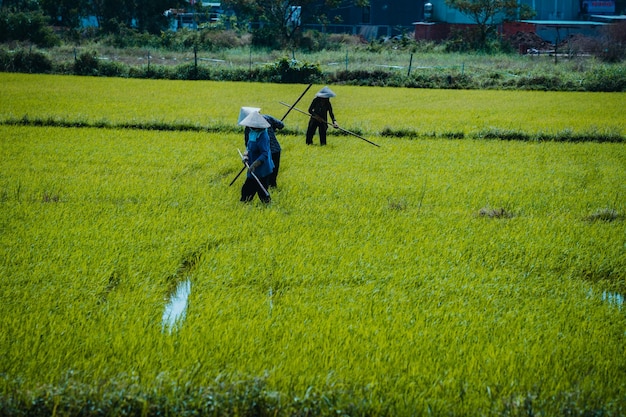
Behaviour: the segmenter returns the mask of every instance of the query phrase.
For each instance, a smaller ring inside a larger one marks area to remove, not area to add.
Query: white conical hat
[[[237,123],[239,123],[252,112],[260,112],[261,109],[256,107],[241,107]]]
[[[257,111],[255,111],[246,116],[238,125],[254,128],[266,128],[270,127],[269,122]]]
[[[316,97],[325,98],[337,97],[336,96],[336,94],[327,86],[326,86],[316,93]]]

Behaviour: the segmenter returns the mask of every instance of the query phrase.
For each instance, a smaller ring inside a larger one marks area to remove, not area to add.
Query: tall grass
[[[241,165],[235,148],[244,146],[242,132],[169,131],[0,125],[0,280],[0,407],[4,415],[151,415],[174,414],[249,415],[491,415],[624,414],[625,319],[623,307],[602,294],[626,294],[625,215],[626,153],[623,144],[464,140],[376,138],[379,149],[350,136],[330,136],[328,147],[305,146],[301,134],[279,136],[284,149],[278,185],[270,205],[239,203],[240,182],[228,187]],[[168,114],[133,107],[152,83],[147,81],[138,91],[125,87],[129,102],[101,107],[102,115],[83,102],[84,119],[124,120],[182,119],[178,106]],[[162,332],[162,315],[172,290],[186,278],[192,282],[186,319],[173,333]],[[222,101],[216,97],[211,109],[214,120],[235,124],[235,111],[243,101]],[[358,113],[338,99],[346,96],[369,97],[371,90],[339,88],[336,109],[340,122]],[[362,131],[370,132],[388,124],[372,99],[371,114],[360,104],[360,118],[373,121]],[[72,106],[39,106],[32,113],[73,117]],[[481,113],[482,100],[465,101],[474,116]],[[251,89],[248,104],[264,103]],[[610,209],[618,216],[593,217]],[[552,125],[568,124],[566,113]],[[188,121],[198,120],[193,105]]]
[[[580,91],[625,92],[626,76],[622,65],[601,62],[587,56],[562,59],[557,65],[551,56],[523,56],[502,54],[456,53],[445,53],[432,45],[399,46],[393,43],[363,45],[341,45],[318,52],[307,52],[291,50],[268,50],[239,47],[197,53],[190,47],[185,53],[168,50],[127,48],[123,49],[108,48],[97,44],[86,45],[80,48],[64,46],[46,50],[0,49],[0,71],[15,72],[174,80],[249,81],[291,83],[307,83],[311,82],[353,85],[386,86],[417,88],[522,90],[547,91]]]
[[[576,93],[517,91],[461,91],[342,86],[331,86],[338,95],[332,101],[340,125],[345,129],[367,135],[376,135],[386,132],[396,135],[446,137],[483,137],[490,132],[502,138],[512,134],[522,138],[546,140],[582,137],[617,140],[626,133],[622,112],[626,99],[623,93]],[[293,103],[307,86],[255,83],[197,82],[15,74],[0,74],[4,89],[0,101],[0,122],[50,120],[60,125],[76,123],[92,126],[130,127],[134,125],[167,129],[168,125],[185,129],[203,128],[228,131],[242,105],[261,106],[263,111],[281,119],[288,109],[279,102]],[[293,110],[285,121],[288,132],[301,133],[306,130],[307,118]],[[296,107],[306,111],[314,95],[322,86],[314,85]]]

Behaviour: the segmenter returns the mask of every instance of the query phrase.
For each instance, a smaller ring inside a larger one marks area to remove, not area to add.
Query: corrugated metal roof
[[[579,28],[586,27],[601,26],[609,24],[605,22],[585,21],[571,21],[549,20],[523,20],[520,22],[544,26],[559,28]]]
[[[603,19],[615,21],[626,20],[626,15],[618,15],[620,16],[614,15],[591,15],[592,18],[597,19]]]

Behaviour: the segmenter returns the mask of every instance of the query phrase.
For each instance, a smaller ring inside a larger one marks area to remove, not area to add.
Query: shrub
[[[184,65],[177,66],[171,77],[172,79],[189,80],[209,80],[213,79],[211,69],[207,67],[193,64],[182,64]]]
[[[52,63],[46,55],[40,52],[21,49],[14,52],[9,52],[5,50],[0,50],[0,70],[10,72],[43,73],[48,73],[52,71]]]
[[[123,77],[128,76],[128,67],[123,64],[118,62],[104,61],[100,61],[98,64],[98,75],[102,76],[113,77]]]
[[[361,70],[352,71],[348,70],[342,70],[335,73],[331,80],[332,83],[345,83],[353,85],[359,85],[380,86],[385,85],[389,75],[388,71],[378,70],[371,71]]]
[[[337,51],[348,46],[357,46],[366,43],[362,37],[348,34],[328,34],[320,32],[316,30],[306,30],[303,33],[299,41],[299,47],[302,49],[310,52],[326,50],[331,51]]]
[[[103,45],[112,46],[118,48],[142,47],[159,48],[162,44],[160,36],[151,34],[147,32],[143,32],[130,28],[124,24],[120,23],[115,19],[111,19],[103,24],[103,29],[108,35],[104,36],[101,41]]]
[[[74,66],[74,73],[77,75],[90,75],[94,76],[99,75],[99,67],[100,63],[98,59],[95,51],[87,51],[80,54],[76,59]]]
[[[560,89],[562,82],[561,78],[557,76],[541,75],[537,75],[533,76],[526,76],[518,78],[516,84],[517,88],[521,89],[536,90],[545,90],[556,91]]]
[[[468,29],[452,29],[449,38],[446,42],[445,47],[446,52],[463,52],[480,50],[483,46],[480,41],[480,34],[478,28],[472,28]]]
[[[7,72],[11,72],[10,68],[12,63],[11,55],[8,51],[4,49],[0,49],[0,71]]]
[[[265,66],[263,73],[269,82],[293,83],[308,83],[316,81],[322,74],[319,65],[299,61],[285,57],[272,64]]]
[[[626,68],[622,66],[603,66],[594,71],[589,73],[589,77],[584,80],[583,83],[584,88],[588,91],[605,92],[626,92]]]
[[[502,52],[511,52],[513,48],[508,42],[497,36],[493,28],[489,28],[486,34],[482,34],[478,27],[469,26],[464,28],[453,28],[448,39],[445,44],[445,48],[446,52],[469,52],[478,51],[487,53]]]
[[[200,39],[199,41],[202,48],[214,51],[239,47],[244,46],[250,42],[249,38],[240,36],[236,32],[229,30],[217,30],[205,29],[200,32]]]
[[[404,86],[412,88],[446,88],[451,89],[472,88],[472,80],[470,76],[463,74],[456,74],[437,71],[438,72],[424,73],[422,72],[411,75],[407,80]]]
[[[265,26],[260,28],[254,29],[252,32],[252,45],[259,47],[265,47],[273,49],[279,49],[282,47],[281,40],[283,37],[279,30],[275,28],[269,26]]]

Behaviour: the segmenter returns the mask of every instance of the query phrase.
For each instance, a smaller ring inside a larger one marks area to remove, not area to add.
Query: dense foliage
[[[109,33],[119,31],[119,26],[134,27],[138,30],[156,34],[167,28],[167,21],[164,15],[164,11],[170,8],[184,5],[185,1],[177,0],[59,0],[3,0],[0,4],[0,15],[11,19],[24,14],[38,17],[36,21],[27,22],[38,27],[46,25],[61,27],[74,36],[81,30],[81,19],[90,16],[95,16],[99,27],[104,31]],[[12,25],[0,40],[20,40],[16,35],[22,29]]]

